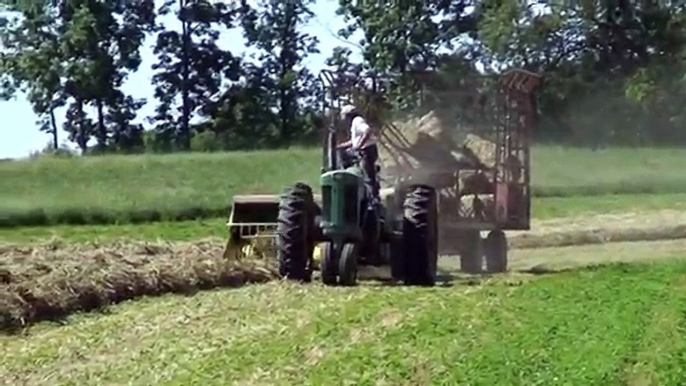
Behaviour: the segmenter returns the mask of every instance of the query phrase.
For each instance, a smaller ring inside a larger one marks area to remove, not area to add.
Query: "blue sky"
[[[18,95],[13,101],[0,101],[0,116],[2,120],[0,127],[0,158],[19,158],[27,156],[32,152],[44,148],[51,140],[51,136],[38,130],[36,123],[37,118],[23,95]],[[319,48],[321,53],[307,58],[305,65],[314,71],[318,71],[323,67],[325,59],[329,56],[334,47],[347,44],[339,38],[334,35],[344,24],[343,20],[334,13],[337,8],[338,0],[317,0],[312,9],[316,15],[306,28],[307,32],[317,37],[320,41]],[[147,98],[148,102],[139,112],[139,119],[152,114],[156,103],[153,97],[153,88],[151,82],[153,72],[150,67],[156,61],[152,51],[153,39],[148,38],[142,51],[143,61],[138,71],[129,77],[123,87],[124,91],[140,98]],[[220,39],[220,46],[231,49],[235,54],[245,51],[244,40],[241,35],[241,31],[237,29],[223,33]],[[64,109],[57,110],[58,128],[63,124]],[[59,136],[61,143],[67,143],[66,133],[60,130]],[[171,22],[170,18],[164,18],[162,23],[173,26],[178,23]],[[354,45],[348,44],[355,54],[359,54],[358,49]],[[359,40],[359,35],[354,37],[350,40],[354,42]],[[67,146],[74,148],[73,144]]]

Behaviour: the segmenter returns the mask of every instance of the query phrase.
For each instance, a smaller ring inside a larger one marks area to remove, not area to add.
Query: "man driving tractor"
[[[350,136],[350,140],[340,143],[337,148],[345,151],[350,155],[359,154],[361,159],[360,165],[365,176],[365,183],[372,194],[375,201],[379,202],[379,185],[377,179],[376,161],[379,155],[377,145],[377,140],[372,128],[362,116],[356,107],[352,105],[346,105],[341,108],[340,117],[343,124],[349,127]]]

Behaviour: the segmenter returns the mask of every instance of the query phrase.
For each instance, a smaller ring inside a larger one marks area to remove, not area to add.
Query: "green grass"
[[[24,337],[0,337],[3,361],[0,377],[10,384],[54,385],[69,384],[207,385],[248,384],[291,385],[399,385],[458,384],[481,385],[683,385],[686,381],[683,362],[686,355],[686,262],[673,261],[649,264],[619,265],[535,277],[509,276],[428,289],[400,287],[363,286],[355,288],[327,288],[314,284],[303,286],[278,283],[202,293],[192,297],[167,296],[115,306],[108,315],[76,315],[67,326],[55,327],[43,322]]]
[[[54,237],[70,242],[99,242],[119,239],[142,240],[165,240],[188,241],[210,238],[227,238],[226,218],[211,218],[193,221],[159,222],[140,224],[100,225],[76,225],[36,226],[0,228],[0,243],[29,243],[45,241]],[[647,212],[664,209],[686,210],[686,193],[682,194],[580,196],[574,197],[544,197],[533,199],[533,218],[543,220],[581,216],[585,215],[627,212]]]
[[[300,178],[313,182],[317,168],[315,152],[306,150],[295,150],[258,153],[188,154],[92,157],[71,159],[48,158],[0,164],[3,188],[0,192],[0,225],[37,225],[61,223],[78,224],[124,222],[138,222],[191,219],[224,215],[233,195],[242,191],[257,193],[269,193],[278,192],[289,183]]]
[[[242,152],[215,154],[185,154],[93,157],[68,159],[52,158],[0,163],[0,226],[22,225],[132,223],[169,220],[183,220],[224,216],[234,194],[245,193],[277,193],[297,179],[316,184],[320,163],[320,150],[295,149],[290,151]],[[686,151],[670,149],[614,149],[594,152],[589,150],[554,147],[535,147],[532,154],[534,191],[537,196],[560,197],[622,193],[686,193],[686,175],[681,168]]]
[[[637,193],[686,193],[686,175],[683,171],[683,160],[686,155],[686,149],[617,148],[595,151],[579,148],[571,148],[554,146],[532,148],[532,183],[535,193],[540,196],[560,196]]]

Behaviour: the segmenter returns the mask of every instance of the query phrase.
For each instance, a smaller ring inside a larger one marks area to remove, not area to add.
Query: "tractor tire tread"
[[[436,190],[432,187],[421,185],[416,185],[409,188],[403,206],[404,214],[403,237],[404,264],[405,268],[404,280],[405,284],[431,286],[435,284],[438,254],[437,239],[438,226],[437,221],[437,205]]]
[[[311,232],[311,217],[313,202],[312,190],[306,184],[296,183],[293,187],[285,192],[281,197],[277,222],[277,257],[280,276],[290,280],[307,281],[311,280],[311,270],[307,268],[312,258],[311,254],[313,246],[309,236]]]

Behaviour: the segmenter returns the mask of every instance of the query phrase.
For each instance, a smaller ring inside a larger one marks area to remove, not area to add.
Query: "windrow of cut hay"
[[[686,239],[686,224],[679,224],[675,225],[667,225],[659,227],[641,228],[607,229],[579,230],[558,231],[535,233],[525,233],[510,237],[509,244],[511,248],[522,249],[530,249],[556,247],[577,246],[595,244],[626,242],[649,241],[660,241]]]
[[[131,243],[117,242],[107,245],[78,245],[68,246],[53,244],[31,247],[4,247],[0,252],[0,328],[6,333],[42,320],[58,320],[76,312],[102,309],[111,304],[146,295],[160,295],[166,293],[191,294],[198,290],[219,287],[238,287],[248,283],[259,283],[273,279],[277,273],[268,261],[255,259],[248,261],[231,261],[222,258],[222,245],[208,242],[176,244],[152,243]]]

